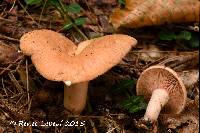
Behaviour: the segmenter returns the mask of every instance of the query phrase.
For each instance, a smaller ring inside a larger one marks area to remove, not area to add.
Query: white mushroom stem
[[[165,105],[168,101],[169,100],[169,96],[168,92],[164,89],[155,89],[152,94],[151,98],[148,104],[145,115],[144,116],[144,120],[156,121],[158,117],[163,106],[165,106]]]
[[[88,82],[84,82],[80,83],[72,84],[70,87],[68,83],[64,88],[64,107],[69,111],[74,114],[80,114],[84,108],[86,103],[88,87]]]
[[[84,82],[80,83],[72,84],[71,81],[62,81],[64,82],[66,86],[64,88],[64,107],[72,113],[75,114],[80,114],[84,108],[86,104],[88,88],[88,82]],[[79,44],[75,52],[73,53],[76,55],[80,54],[84,49],[85,48],[90,44],[90,40],[86,40],[88,41],[84,41]]]

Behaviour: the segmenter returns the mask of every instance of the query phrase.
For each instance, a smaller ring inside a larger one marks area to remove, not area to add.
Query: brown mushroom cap
[[[104,73],[119,62],[137,42],[134,38],[130,37],[131,36],[117,34],[115,35],[109,35],[102,37],[83,42],[84,44],[79,46],[85,49],[80,48],[77,53],[76,50],[77,48],[75,44],[65,37],[60,34],[53,31],[47,30],[35,30],[24,35],[20,40],[20,47],[23,52],[28,55],[31,55],[32,61],[36,68],[40,73],[42,75],[46,78],[50,80],[61,81],[70,81],[74,83],[82,82],[91,80]]]
[[[142,72],[137,82],[136,90],[138,95],[144,95],[146,101],[149,101],[151,97],[152,93],[155,89],[164,89],[168,91],[169,96],[169,100],[162,110],[162,113],[172,113],[177,114],[181,112],[185,106],[187,95],[186,89],[182,81],[179,77],[176,72],[169,68],[168,67],[156,65],[156,66],[149,67],[149,68]]]

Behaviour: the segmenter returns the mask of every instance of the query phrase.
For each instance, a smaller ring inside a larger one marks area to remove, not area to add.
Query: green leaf
[[[71,29],[73,27],[73,23],[69,23],[67,24],[61,29],[66,30]]]
[[[81,17],[74,20],[76,21],[74,23],[78,26],[85,24],[86,20],[86,18]]]
[[[137,105],[133,105],[130,109],[129,107],[129,112],[132,113],[139,112],[137,111],[145,110],[147,106],[147,104],[145,103],[140,103]]]
[[[181,40],[190,40],[192,35],[191,36],[191,32],[185,31],[186,30],[182,31],[176,36],[176,39]]]
[[[118,0],[119,5],[122,6],[120,5],[125,5],[125,0]]]
[[[75,3],[71,3],[70,5],[66,6],[67,11],[73,13],[80,13],[81,10],[81,6],[79,4]]]
[[[60,8],[60,4],[59,4],[58,0],[48,0],[48,1],[51,5],[56,7],[59,8]]]
[[[134,80],[126,79],[127,80],[123,80],[118,84],[113,85],[111,89],[112,92],[118,92],[118,93],[126,91],[128,88],[133,88],[133,87],[135,83],[135,81]]]
[[[124,100],[123,102],[122,100],[121,107],[127,110],[131,113],[135,113],[142,110],[146,109],[147,105],[145,102],[143,97],[141,96],[133,96],[129,97],[130,98]]]
[[[41,0],[25,0],[25,1],[27,5],[31,5],[40,4],[41,2]]]
[[[176,35],[173,33],[171,33],[166,31],[163,31],[159,32],[158,36],[159,34],[159,38],[160,40],[169,41],[176,39]]]
[[[199,48],[199,38],[198,34],[192,34],[192,36],[190,40],[189,41],[189,46],[192,48]]]

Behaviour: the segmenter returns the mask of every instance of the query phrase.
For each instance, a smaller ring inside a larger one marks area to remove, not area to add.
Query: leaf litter
[[[177,3],[174,1],[170,2],[166,0],[164,4],[160,1],[145,0],[135,1],[128,0],[116,1],[112,0],[106,1],[88,0],[90,1],[74,0],[64,0],[64,4],[68,4],[76,3],[80,6],[69,7],[80,13],[78,14],[70,14],[79,28],[88,38],[92,38],[116,32],[131,35],[138,40],[138,45],[119,64],[103,75],[90,83],[89,88],[90,88],[88,105],[80,116],[67,116],[62,104],[63,94],[63,87],[62,83],[49,81],[40,76],[32,64],[29,58],[23,56],[18,52],[19,40],[23,33],[36,29],[46,28],[61,32],[71,39],[78,43],[83,40],[81,36],[73,27],[66,30],[61,29],[66,24],[61,15],[53,6],[45,7],[36,4],[26,7],[26,3],[23,1],[4,0],[0,2],[0,69],[1,84],[0,99],[0,132],[83,132],[140,132],[144,130],[138,129],[134,122],[143,116],[144,110],[138,111],[138,105],[144,105],[144,102],[137,97],[128,97],[136,95],[135,88],[135,82],[142,72],[151,65],[162,64],[170,67],[179,72],[185,72],[192,77],[192,71],[198,72],[199,60],[199,56],[196,33],[198,33],[198,13],[199,1],[195,0],[191,1],[181,0]],[[164,115],[159,117],[157,128],[157,132],[169,131],[173,132],[198,132],[199,123],[198,114],[199,105],[198,101],[199,93],[199,87],[198,83],[199,78],[194,78],[188,87],[188,99],[186,108],[180,115]],[[25,127],[13,125],[9,122],[23,120],[29,122],[54,121],[58,123],[62,120],[74,120],[85,121],[84,127],[52,127],[54,126],[38,127],[31,126]],[[139,27],[164,24],[166,21],[168,25],[159,26],[165,29],[173,29],[166,35],[161,34],[162,40],[159,36],[161,30],[157,26],[138,28]],[[119,27],[130,27],[134,29],[115,29]],[[125,109],[121,107],[122,100],[126,103]],[[114,88],[121,88],[114,91],[108,91]],[[112,24],[108,22],[110,15]],[[187,44],[184,49],[180,46]],[[169,24],[178,22],[180,24]],[[128,19],[123,18],[124,14]],[[192,23],[197,21],[197,25]],[[165,19],[159,19],[165,16]],[[154,8],[155,11],[149,10]],[[79,17],[84,19],[78,20]],[[156,12],[160,10],[164,12]],[[183,43],[180,39],[184,39]],[[113,9],[115,13],[112,14]]]

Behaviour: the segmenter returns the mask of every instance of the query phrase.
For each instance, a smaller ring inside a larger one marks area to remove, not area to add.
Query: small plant
[[[79,4],[75,3],[72,3],[66,6],[65,7],[68,12],[75,13],[80,13],[81,11],[81,6]]]
[[[132,96],[128,98],[121,103],[122,108],[126,109],[127,110],[131,113],[135,113],[139,111],[144,110],[146,109],[147,105],[145,102],[143,97],[141,96]]]
[[[198,33],[192,33],[192,36],[188,43],[189,43],[190,47],[193,48],[199,48],[199,37]]]
[[[80,5],[76,3],[72,3],[68,5],[64,5],[61,0],[47,0],[46,3],[44,1],[40,0],[25,0],[26,4],[29,5],[42,5],[46,6],[46,5],[55,7],[60,13],[62,16],[66,24],[65,24],[61,30],[68,30],[72,28],[73,27],[85,38],[83,39],[87,39],[87,38],[77,26],[81,26],[85,24],[86,20],[86,18],[85,17],[71,18],[73,17],[69,16],[69,13],[77,14],[81,12],[81,7]]]
[[[73,21],[75,22],[70,22],[65,25],[64,25],[62,29],[67,30],[71,29],[74,25],[79,26],[81,26],[85,24],[86,18],[82,17],[78,17],[80,18],[77,18]]]
[[[132,90],[136,82],[134,81],[136,80],[125,79],[127,80],[122,80],[120,83],[113,85],[111,91],[114,93],[122,93],[126,94],[128,98],[121,102],[120,104],[122,108],[127,110],[131,113],[135,113],[142,110],[146,109],[147,105],[144,101],[143,97],[141,96],[136,96],[132,94],[128,93],[129,92],[133,92],[129,90],[132,88]]]
[[[118,2],[120,6],[124,6],[126,2],[124,1],[126,0],[118,0]]]
[[[172,40],[180,41],[184,41],[189,44],[189,47],[194,48],[195,48],[199,47],[199,39],[195,33],[192,33],[188,31],[184,30],[182,31],[181,31],[177,34],[176,34],[173,32],[167,31],[163,31],[159,32],[159,34],[158,35],[160,40],[165,41],[174,41]]]
[[[127,80],[123,80],[119,83],[112,86],[111,91],[115,93],[121,93],[125,92],[126,93],[128,89],[132,88],[135,84],[135,81],[134,80],[126,79]]]
[[[172,33],[174,32],[165,31],[161,31],[159,34],[159,39],[162,40],[166,41],[179,40],[190,40],[191,38],[191,32],[189,32],[184,30],[182,31],[178,34]]]
[[[66,24],[63,29],[67,29],[65,30],[69,29],[74,26],[81,26],[85,24],[86,20],[86,18],[84,17],[80,17],[73,19],[71,17],[71,21]],[[75,3],[71,3],[71,4],[65,6],[65,11],[63,12],[68,13],[70,13],[77,14],[81,12],[81,6],[79,4]],[[68,17],[70,18],[69,15]]]
[[[34,5],[41,4],[42,0],[25,0],[26,4],[29,5]]]

